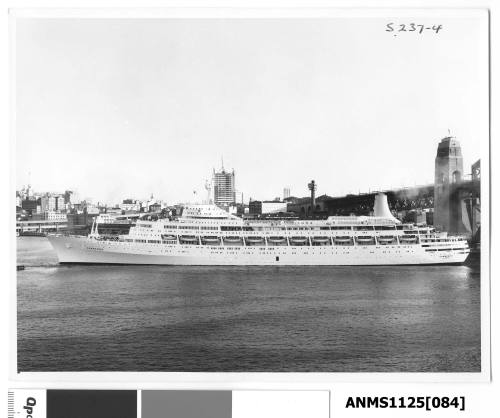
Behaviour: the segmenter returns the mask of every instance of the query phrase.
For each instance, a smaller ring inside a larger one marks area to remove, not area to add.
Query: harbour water
[[[480,372],[480,277],[478,268],[473,266],[301,267],[214,267],[58,265],[56,256],[45,237],[19,237],[17,241],[18,264],[27,267],[17,273],[18,306],[18,371],[130,371],[283,372]]]

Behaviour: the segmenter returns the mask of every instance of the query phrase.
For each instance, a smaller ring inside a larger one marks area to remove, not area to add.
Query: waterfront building
[[[91,204],[87,204],[86,207],[86,212],[90,215],[99,215],[100,211],[99,207],[95,205]]]
[[[49,221],[62,222],[67,221],[68,215],[65,213],[49,211],[48,212],[46,211],[47,212],[35,213],[31,215],[30,220],[35,221]]]
[[[284,199],[283,200],[289,204],[293,204],[297,203],[300,199],[300,198],[294,196],[290,196]]]
[[[227,172],[222,165],[220,172],[216,172],[214,168],[213,173],[212,182],[214,197],[214,201],[215,205],[220,206],[228,206],[236,203],[235,178],[235,174],[234,170],[231,172]]]
[[[249,214],[252,215],[258,215],[262,214],[262,201],[250,199],[249,204]]]
[[[62,221],[66,221],[67,219],[67,217],[66,213],[55,212],[53,211],[49,211],[44,213],[44,218],[45,220]]]
[[[43,196],[42,196],[40,200],[41,202],[41,210],[42,212],[55,211],[57,206],[57,202],[56,197],[52,195],[47,194]]]
[[[66,196],[52,193],[45,193],[40,199],[41,212],[47,212],[51,211],[53,212],[58,211],[62,211],[66,209],[65,198]]]
[[[29,214],[37,213],[37,208],[38,204],[37,199],[33,198],[25,198],[21,203],[21,207]]]
[[[112,215],[121,215],[123,210],[118,207],[111,208],[107,207],[105,211],[105,213]]]
[[[130,212],[131,211],[140,211],[141,207],[141,203],[137,200],[133,199],[124,199],[122,203],[119,206],[122,211]]]
[[[94,214],[89,214],[85,211],[79,213],[72,213],[67,215],[68,229],[74,233],[78,232],[81,233],[88,233],[88,229],[92,224],[98,215]]]
[[[283,200],[285,200],[291,196],[290,192],[290,188],[286,187],[283,190]]]
[[[249,214],[254,215],[260,215],[267,214],[280,213],[287,212],[287,202],[275,201],[261,201],[255,200],[249,202]]]
[[[142,203],[142,209],[146,212],[158,212],[166,206],[164,202],[156,198],[155,198],[153,194],[151,194],[150,199]]]
[[[150,212],[159,212],[161,209],[161,204],[157,202],[150,204],[148,210]]]

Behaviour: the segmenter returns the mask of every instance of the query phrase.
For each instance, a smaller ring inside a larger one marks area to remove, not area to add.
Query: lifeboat
[[[218,244],[220,244],[220,240],[219,237],[215,236],[203,236],[201,239],[203,244],[213,245]]]
[[[330,243],[330,239],[329,237],[317,236],[312,238],[312,242],[316,244],[328,244]]]
[[[191,236],[184,235],[182,236],[179,237],[179,238],[182,243],[194,244],[198,243],[198,237],[190,235]]]
[[[247,244],[253,245],[260,244],[264,242],[264,238],[262,237],[256,236],[252,236],[250,237],[246,237],[246,240]]]
[[[338,244],[350,244],[352,241],[351,237],[347,236],[338,236],[334,238],[335,243]]]
[[[379,236],[378,239],[379,243],[384,244],[388,244],[394,242],[395,238],[394,236]]]
[[[356,241],[361,244],[372,244],[374,241],[374,237],[372,236],[358,236],[357,238],[356,236]]]
[[[176,240],[178,238],[174,235],[162,235],[162,239],[168,241]]]
[[[307,245],[308,243],[308,239],[307,237],[295,236],[296,237],[291,237],[290,240],[291,245]]]
[[[268,242],[275,245],[279,245],[286,244],[286,238],[284,237],[278,236],[274,236],[272,237],[268,237]]]
[[[416,243],[417,241],[417,237],[414,235],[406,235],[398,237],[400,238],[400,242],[405,243]]]
[[[241,244],[242,240],[242,238],[237,236],[226,236],[228,237],[223,237],[224,242],[230,245]]]

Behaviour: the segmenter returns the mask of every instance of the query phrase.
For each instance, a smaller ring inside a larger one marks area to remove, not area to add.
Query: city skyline
[[[59,190],[49,190],[42,187],[34,187],[37,183],[32,181],[15,188],[17,192],[29,186],[34,190],[36,195],[53,194],[63,194],[67,191],[70,191],[83,201],[91,202],[94,204],[98,203],[110,206],[117,205],[128,199],[132,199],[140,201],[146,201],[153,197],[161,201],[167,201],[166,197],[158,196],[153,193],[144,192],[140,195],[135,195],[126,192],[115,201],[109,201],[96,199],[91,195],[82,195],[78,188],[64,187]],[[290,187],[283,186],[280,193],[278,189],[274,195],[266,196],[249,196],[244,199],[244,203],[248,203],[249,200],[271,201],[277,198],[283,199],[285,196],[281,196],[284,190],[288,190],[289,195],[287,197],[294,197],[299,198],[308,197],[310,193],[307,183],[311,180],[304,179],[303,187],[295,193]],[[425,183],[416,183],[405,185],[396,185],[392,187],[384,189],[380,188],[374,188],[362,189],[350,191],[345,194],[361,194],[372,193],[378,191],[383,191],[396,190],[402,188],[429,185],[434,183],[434,179]],[[168,201],[170,205],[186,203],[205,203],[207,191],[201,187],[198,189],[193,189],[191,199],[186,200]],[[470,167],[464,167],[464,178],[471,177]],[[340,197],[340,194],[331,194],[327,192],[318,195],[318,197],[322,195],[327,195],[333,197]],[[241,190],[235,190],[239,193],[245,193]],[[231,171],[236,171],[232,168]],[[237,200],[236,203],[241,203]]]
[[[247,199],[271,199],[282,194],[283,187],[289,187],[293,196],[307,196],[307,183],[314,178],[318,185],[317,194],[340,195],[432,183],[435,151],[440,140],[450,132],[462,145],[466,170],[480,157],[479,142],[487,133],[487,102],[484,98],[483,60],[479,58],[480,28],[463,33],[458,29],[465,24],[474,29],[475,19],[442,19],[445,30],[435,34],[403,39],[387,36],[384,19],[216,20],[173,20],[137,21],[98,19],[20,20],[17,24],[16,188],[27,184],[30,170],[34,189],[55,190],[75,189],[96,201],[115,202],[128,197],[156,196],[169,202],[188,202],[205,197],[204,185],[223,154],[226,167],[236,172],[235,187]]]

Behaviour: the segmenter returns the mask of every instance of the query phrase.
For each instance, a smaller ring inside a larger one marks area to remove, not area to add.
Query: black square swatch
[[[137,418],[137,391],[133,390],[47,390],[47,418]]]

